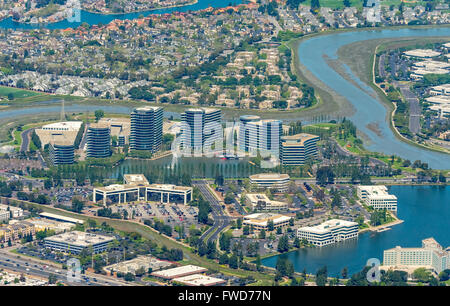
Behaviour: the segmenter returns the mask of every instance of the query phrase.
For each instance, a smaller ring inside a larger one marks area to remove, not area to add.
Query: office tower
[[[161,148],[162,143],[163,117],[163,109],[159,107],[145,106],[147,107],[135,108],[131,114],[131,123],[130,146],[132,150],[147,150],[153,153],[159,151]]]
[[[270,154],[278,158],[279,156],[282,131],[282,122],[279,120],[260,120],[260,118],[256,116],[241,116],[240,121],[239,136],[238,140],[239,142],[238,146],[241,152],[249,152],[256,155],[258,151],[263,155]]]
[[[312,159],[316,158],[318,154],[317,143],[319,136],[308,134],[303,133],[295,135],[289,136],[285,136],[281,138],[280,160],[282,165],[303,165],[308,159]]]
[[[65,140],[52,140],[49,144],[49,155],[52,165],[70,164],[74,164],[74,146],[73,142]]]
[[[195,152],[203,152],[203,148],[206,144],[210,145],[215,143],[218,140],[223,141],[223,134],[220,122],[221,120],[221,110],[208,108],[197,108],[195,109],[189,109],[181,114],[182,124],[182,139],[183,147],[192,150]]]
[[[110,127],[106,124],[98,123],[94,123],[89,126],[87,134],[87,157],[92,158],[105,158],[110,156],[111,154],[110,146],[111,142],[111,132]]]

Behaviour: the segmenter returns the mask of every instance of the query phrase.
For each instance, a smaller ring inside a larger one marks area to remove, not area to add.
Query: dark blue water
[[[378,258],[382,263],[384,250],[397,246],[410,247],[420,247],[423,239],[433,237],[444,247],[450,246],[450,232],[449,228],[450,212],[450,186],[391,186],[389,192],[398,196],[398,215],[404,222],[391,228],[390,230],[375,234],[369,233],[363,233],[357,239],[321,248],[307,248],[281,255],[288,258],[293,262],[295,270],[301,272],[305,267],[308,273],[314,273],[326,264],[330,276],[336,276],[344,267],[348,267],[350,274],[360,271],[365,265],[369,258]],[[277,256],[262,260],[263,265],[275,267]]]
[[[337,52],[339,48],[345,45],[360,41],[385,38],[406,37],[445,36],[450,38],[450,27],[441,27],[439,28],[415,29],[399,29],[393,30],[389,29],[369,31],[357,31],[313,37],[302,42],[298,48],[300,62],[320,80],[336,92],[345,98],[354,106],[355,113],[349,118],[354,122],[358,129],[368,137],[368,141],[363,144],[371,151],[381,152],[389,155],[394,154],[413,161],[419,159],[426,162],[434,169],[450,169],[450,154],[439,153],[413,146],[401,141],[395,137],[387,122],[387,110],[383,103],[368,93],[375,93],[373,89],[362,82],[345,65],[346,71],[362,89],[349,82],[329,66],[325,58],[337,59]],[[366,126],[370,123],[377,124],[382,134],[378,135]]]
[[[142,15],[145,17],[154,14],[162,14],[178,12],[196,11],[205,9],[209,7],[218,8],[226,7],[231,4],[236,5],[244,3],[245,0],[197,0],[199,1],[195,4],[177,7],[153,10],[142,12],[119,14],[112,14],[108,15],[96,13],[92,13],[85,11],[81,11],[81,22],[70,22],[67,20],[63,20],[59,22],[47,24],[26,24],[13,21],[11,17],[0,21],[0,28],[17,29],[34,29],[44,27],[50,29],[56,29],[75,28],[84,23],[91,25],[95,25],[100,23],[107,24],[113,20],[118,19],[124,20],[127,19],[135,19]]]

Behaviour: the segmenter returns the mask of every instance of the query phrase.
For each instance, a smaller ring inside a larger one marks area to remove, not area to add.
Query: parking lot
[[[162,220],[167,223],[175,225],[180,223],[187,224],[196,224],[197,220],[198,208],[186,205],[166,204],[147,202],[148,203],[128,204],[124,204],[111,206],[112,212],[122,212],[126,210],[128,214],[128,218],[140,220],[143,219],[149,219],[156,218]]]

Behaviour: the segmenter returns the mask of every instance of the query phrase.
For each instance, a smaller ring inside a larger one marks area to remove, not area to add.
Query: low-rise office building
[[[36,232],[43,231],[53,231],[57,234],[69,231],[75,227],[75,224],[67,222],[60,222],[43,218],[34,218],[30,219],[27,219],[27,223],[28,222],[34,225],[35,227]]]
[[[112,275],[115,273],[120,273],[124,274],[131,273],[135,275],[137,271],[141,269],[147,273],[150,269],[153,271],[157,271],[168,267],[172,265],[172,263],[167,261],[163,261],[151,256],[139,256],[135,258],[127,261],[126,261],[107,266],[103,268],[105,271]]]
[[[116,239],[113,237],[77,231],[74,231],[44,238],[45,247],[50,249],[67,253],[78,254],[85,249],[92,249],[92,252],[95,254],[103,252],[107,250],[109,244]]]
[[[273,221],[273,227],[275,231],[278,228],[285,228],[289,226],[289,222],[292,218],[287,216],[278,214],[270,213],[254,213],[256,214],[245,215],[243,223],[244,225],[248,225],[254,229],[254,230],[259,231],[263,230],[268,231],[269,229],[269,223]]]
[[[450,247],[444,248],[433,238],[429,238],[422,241],[422,247],[412,248],[404,248],[399,246],[384,251],[383,262],[383,268],[390,269],[388,268],[403,270],[407,270],[411,272],[418,268],[425,268],[434,271],[437,275],[444,270],[450,269]]]
[[[410,58],[427,59],[439,56],[442,53],[428,49],[413,49],[415,50],[411,50],[403,52],[404,56]]]
[[[358,223],[354,222],[336,219],[332,219],[325,222],[319,225],[315,226],[302,227],[297,230],[297,237],[300,239],[305,239],[310,243],[316,246],[320,247],[332,244],[338,242],[358,237]]]
[[[320,138],[319,136],[308,134],[302,133],[297,135],[287,136],[283,136],[281,139],[280,160],[282,165],[304,165],[308,159],[313,159],[317,158],[318,152],[317,146],[317,142]]]
[[[384,209],[392,211],[397,211],[397,197],[388,193],[387,191],[387,187],[383,185],[379,185],[375,186],[357,186],[357,195],[366,205],[371,207],[375,209]]]
[[[52,220],[70,223],[77,224],[84,224],[84,222],[83,220],[69,217],[56,214],[54,214],[46,212],[42,212],[41,214],[40,212],[40,217],[50,220]]]
[[[249,205],[255,210],[264,211],[283,211],[288,210],[288,204],[285,202],[271,200],[264,194],[258,194],[260,193],[255,194],[251,193],[253,194],[246,194],[246,200]]]
[[[178,283],[187,286],[216,286],[225,284],[227,282],[223,279],[209,276],[201,274],[196,274],[192,275],[181,277],[176,278],[172,280],[174,283]]]
[[[174,203],[181,202],[185,204],[192,200],[192,187],[179,186],[168,184],[150,184],[143,174],[131,174],[127,175],[124,175],[125,184],[115,184],[104,187],[93,188],[93,202],[95,203],[102,199],[104,206],[109,198],[112,202],[125,203],[131,198],[136,200],[151,201],[158,201],[162,203]]]
[[[205,268],[193,265],[185,265],[187,266],[182,266],[170,269],[155,272],[151,273],[151,275],[162,278],[171,280],[174,279],[186,276],[202,273],[207,271],[207,269]]]
[[[274,189],[280,192],[284,192],[288,190],[289,182],[290,182],[290,178],[288,174],[263,173],[261,174],[250,175],[250,183],[257,187],[264,188],[269,188]]]

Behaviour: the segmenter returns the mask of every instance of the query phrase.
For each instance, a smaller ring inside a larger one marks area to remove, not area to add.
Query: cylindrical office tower
[[[158,151],[161,149],[163,132],[163,109],[159,107],[145,106],[147,107],[135,108],[131,114],[131,123],[130,144],[131,150],[147,150],[153,153]]]
[[[111,151],[110,147],[111,143],[111,135],[110,128],[107,124],[102,124],[94,123],[89,126],[87,133],[87,157],[92,158],[105,158],[111,156]]]

